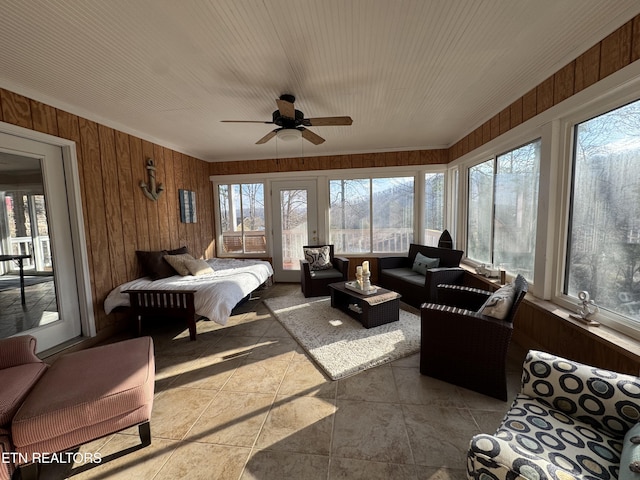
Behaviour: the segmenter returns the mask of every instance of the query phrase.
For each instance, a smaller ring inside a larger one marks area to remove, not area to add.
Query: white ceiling
[[[5,88],[205,160],[214,161],[370,152],[448,147],[639,13],[639,0],[127,0],[0,0],[0,86]],[[276,98],[285,92],[296,95],[296,106],[308,117],[350,115],[353,126],[310,127],[327,141],[318,147],[301,140],[292,146],[275,139],[261,146],[254,143],[274,127],[270,125],[219,123],[224,119],[270,121]]]

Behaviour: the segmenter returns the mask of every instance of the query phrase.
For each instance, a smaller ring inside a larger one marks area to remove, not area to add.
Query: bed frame
[[[138,325],[138,335],[141,336],[142,322],[142,317],[163,316],[182,319],[187,323],[191,342],[196,340],[196,329],[194,299],[195,290],[127,290],[123,293],[129,294],[131,306],[133,313],[137,319]]]

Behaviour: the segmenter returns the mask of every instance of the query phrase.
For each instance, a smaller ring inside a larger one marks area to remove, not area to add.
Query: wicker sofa
[[[439,248],[415,244],[411,244],[407,256],[396,256],[382,257],[378,259],[377,284],[382,287],[402,294],[402,301],[417,308],[423,303],[436,301],[438,284],[444,284],[457,285],[463,283],[464,271],[459,265],[464,251],[445,248]],[[434,268],[427,268],[424,275],[414,270],[414,263],[419,253],[426,257],[439,260],[438,266]]]
[[[530,351],[524,361],[521,389],[494,436],[480,433],[471,439],[468,452],[467,475],[468,479],[533,479],[540,480],[563,479],[597,479],[637,478],[640,474],[631,472],[630,468],[638,456],[640,446],[634,438],[639,433],[640,405],[640,378],[585,365],[544,352]]]

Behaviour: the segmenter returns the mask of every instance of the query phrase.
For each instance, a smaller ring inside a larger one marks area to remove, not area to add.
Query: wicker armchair
[[[312,271],[309,263],[306,259],[300,260],[301,282],[301,289],[305,297],[326,296],[330,296],[328,285],[332,283],[348,280],[349,262],[348,258],[338,257],[334,257],[334,245],[328,245],[330,249],[330,258],[333,268],[322,270]],[[302,248],[318,248],[325,245],[318,245],[316,246],[305,246]]]
[[[438,304],[423,304],[421,308],[421,336],[420,373],[451,383],[506,401],[507,397],[506,376],[506,362],[507,352],[513,329],[513,320],[520,304],[529,287],[524,277],[518,275],[514,281],[515,293],[512,305],[505,318],[501,320],[481,314],[481,308],[492,293],[484,290],[454,285],[438,285]]]

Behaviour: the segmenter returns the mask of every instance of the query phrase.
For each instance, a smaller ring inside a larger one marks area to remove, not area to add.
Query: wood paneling
[[[576,93],[586,88],[595,83],[599,80],[600,62],[600,44],[597,44],[578,57],[575,62],[575,80],[574,91]]]
[[[168,149],[115,130],[6,90],[0,89],[0,120],[27,128],[68,139],[76,143],[79,177],[94,315],[98,331],[108,331],[107,327],[121,317],[105,314],[103,304],[105,296],[120,283],[136,278],[141,275],[134,251],[149,250],[151,246],[161,249],[172,249],[184,244],[198,257],[211,258],[215,250],[213,244],[214,238],[208,163],[191,157],[185,160],[189,174],[188,181],[183,184],[183,155]],[[177,198],[177,188],[187,188],[195,191],[198,198],[198,223],[191,226],[190,241],[179,242],[180,219]],[[149,181],[145,166],[146,158],[153,158],[156,162],[156,180],[165,184],[165,191],[156,203],[147,199],[139,185],[140,181]],[[181,174],[174,179],[174,163],[180,163],[178,170]]]
[[[601,42],[600,61],[600,79],[601,79],[627,66],[631,62],[632,40],[632,34],[633,22],[630,21],[607,37]]]

